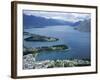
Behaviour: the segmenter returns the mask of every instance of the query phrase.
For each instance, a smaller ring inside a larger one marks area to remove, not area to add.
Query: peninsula
[[[69,50],[69,47],[66,45],[62,45],[64,44],[60,45],[56,45],[50,46],[45,46],[33,48],[25,48],[24,46],[24,55],[29,54],[30,53],[35,54],[45,51],[56,51]]]
[[[57,38],[44,36],[35,34],[27,33],[29,32],[24,32],[24,35],[29,35],[30,37],[23,39],[26,41],[32,41],[45,42],[52,42],[60,40]]]

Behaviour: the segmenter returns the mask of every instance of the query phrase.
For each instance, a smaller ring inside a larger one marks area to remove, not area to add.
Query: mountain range
[[[42,28],[48,26],[62,25],[64,25],[77,26],[80,22],[81,21],[75,22],[73,22],[61,20],[58,19],[46,18],[38,16],[28,15],[23,14],[23,24],[24,28]]]
[[[35,28],[43,28],[48,26],[52,26],[63,25],[67,25],[72,26],[76,29],[80,31],[89,32],[90,32],[91,26],[91,19],[85,19],[82,21],[73,22],[69,21],[66,21],[58,19],[47,18],[38,16],[30,15],[23,14],[23,23],[24,29]]]

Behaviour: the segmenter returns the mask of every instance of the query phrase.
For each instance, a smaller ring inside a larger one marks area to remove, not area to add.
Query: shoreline
[[[89,66],[91,65],[91,61],[86,59],[87,60],[83,59],[85,60],[81,59],[73,59],[59,60],[48,60],[40,61],[36,61],[36,60],[33,54],[26,54],[28,55],[24,55],[23,58],[23,69],[26,69],[24,70],[29,69],[41,69],[54,68],[63,68],[67,67],[65,68],[70,67],[76,67]]]
[[[75,67],[90,66],[91,64],[91,60],[85,59],[72,59],[58,60],[60,59],[56,60],[51,60],[37,61],[36,58],[39,53],[45,51],[43,52],[50,51],[62,51],[66,50],[68,51],[70,50],[69,46],[64,44],[60,44],[60,45],[44,46],[32,48],[28,48],[25,46],[23,46],[23,69],[40,69],[55,68],[62,68],[67,67],[65,68],[70,67]],[[37,42],[35,41],[40,42],[52,42],[60,40],[58,38],[43,36],[35,34],[27,33],[29,32],[24,32],[24,35],[28,35],[30,37],[23,39],[26,41],[32,41]]]

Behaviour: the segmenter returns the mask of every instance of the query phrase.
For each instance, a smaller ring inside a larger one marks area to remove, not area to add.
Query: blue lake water
[[[31,47],[36,47],[45,46],[49,46],[63,44],[67,45],[71,48],[70,49],[69,51],[57,51],[45,52],[41,52],[41,54],[38,54],[37,58],[36,56],[36,60],[54,60],[61,59],[59,60],[70,59],[90,59],[90,52],[91,54],[90,50],[91,52],[90,47],[90,32],[81,32],[77,30],[73,29],[73,27],[69,26],[47,26],[49,27],[42,28],[38,28],[24,29],[25,32],[28,32],[41,35],[52,37],[59,38],[59,40],[54,42],[32,42],[24,41],[24,45],[30,48]],[[28,37],[26,36],[24,35],[24,37]]]

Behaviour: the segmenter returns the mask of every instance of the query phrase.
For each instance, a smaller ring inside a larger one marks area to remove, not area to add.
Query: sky
[[[81,21],[85,19],[90,19],[91,15],[92,14],[86,13],[80,13],[66,12],[59,12],[45,11],[41,11],[27,10],[23,10],[23,12],[25,15],[32,16],[33,15],[34,16],[43,17],[47,19],[55,19],[67,21],[76,22],[81,20]]]

